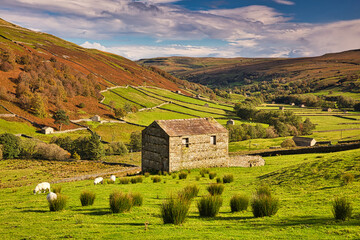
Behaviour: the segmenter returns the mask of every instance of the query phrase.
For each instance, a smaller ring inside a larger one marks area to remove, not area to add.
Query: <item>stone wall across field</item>
[[[264,166],[265,164],[265,160],[260,156],[241,155],[231,155],[233,156],[229,156],[229,167],[249,167]]]

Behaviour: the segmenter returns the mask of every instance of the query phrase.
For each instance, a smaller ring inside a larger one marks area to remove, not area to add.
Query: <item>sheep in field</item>
[[[43,192],[44,190],[44,193],[47,189],[50,193],[50,183],[46,182],[41,182],[43,183],[38,184],[35,188],[33,192],[35,194],[39,192]]]
[[[115,175],[111,175],[110,177],[110,181],[115,182],[116,180],[116,176]]]
[[[47,196],[46,198],[49,203],[50,203],[55,200],[57,199],[57,194],[52,192],[50,192]]]
[[[100,183],[103,184],[103,178],[101,177],[97,177],[96,179],[95,177],[94,184],[95,185]]]

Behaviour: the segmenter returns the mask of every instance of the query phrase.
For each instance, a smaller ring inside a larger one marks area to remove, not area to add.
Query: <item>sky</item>
[[[328,53],[360,48],[360,0],[0,0],[0,18],[24,27],[37,31],[49,33],[87,48],[94,48],[104,51],[111,52],[135,60],[146,58],[173,56],[206,57],[298,57],[318,56]]]

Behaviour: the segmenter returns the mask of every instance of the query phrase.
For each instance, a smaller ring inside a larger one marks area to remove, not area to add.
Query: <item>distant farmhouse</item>
[[[295,142],[296,146],[314,146],[316,144],[316,140],[314,138],[302,137],[293,137],[293,141]]]
[[[142,131],[142,171],[154,170],[158,170],[170,172],[185,169],[207,167],[220,167],[229,165],[228,152],[228,131],[220,124],[213,119],[207,118],[202,118],[198,119],[161,120],[155,121]]]
[[[222,167],[237,166],[246,167],[261,166],[266,163],[260,156],[233,156],[229,157],[228,152],[228,130],[212,118],[198,118],[196,119],[160,120],[155,121],[142,131],[142,171],[160,170],[169,172],[178,171],[182,169],[187,169],[209,167]]]
[[[48,135],[46,134],[50,134],[54,133],[54,129],[51,127],[45,126],[47,127],[43,127],[41,130],[42,133]]]

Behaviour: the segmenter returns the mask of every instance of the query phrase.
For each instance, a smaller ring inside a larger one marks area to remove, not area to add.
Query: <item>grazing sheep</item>
[[[49,203],[50,203],[55,200],[57,199],[57,194],[52,192],[50,192],[47,196],[46,198]]]
[[[111,181],[115,182],[116,180],[116,176],[115,175],[111,175],[110,178]]]
[[[97,177],[96,179],[95,177],[94,184],[95,185],[100,183],[103,184],[103,178],[101,177]]]
[[[43,192],[44,190],[44,193],[47,189],[50,193],[50,183],[46,182],[41,182],[43,183],[38,184],[35,188],[33,192],[35,194],[39,192]]]

